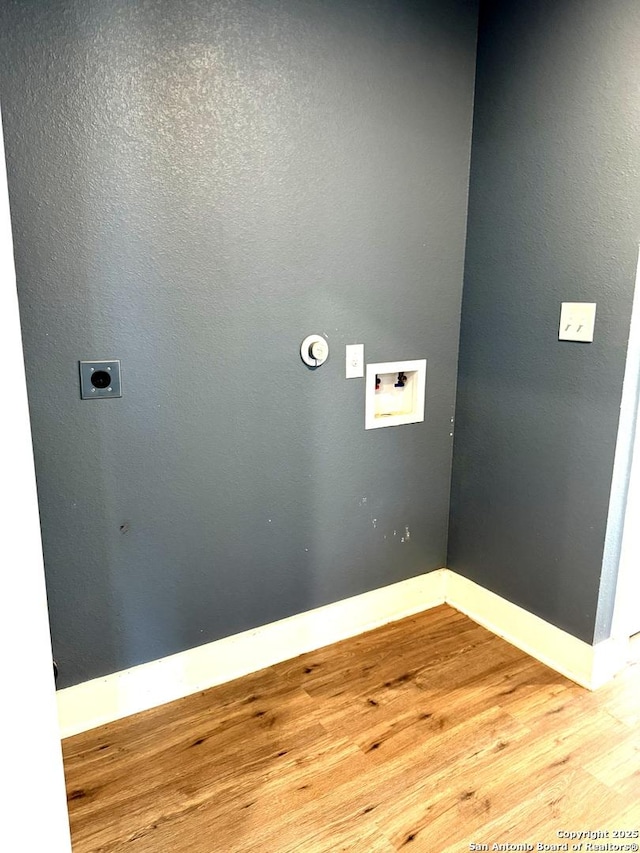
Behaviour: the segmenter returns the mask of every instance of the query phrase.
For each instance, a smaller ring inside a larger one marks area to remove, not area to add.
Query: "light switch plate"
[[[360,378],[364,377],[364,344],[354,344],[352,345],[346,345],[346,367],[345,378]]]
[[[559,340],[586,342],[592,342],[594,338],[594,333],[596,310],[596,303],[586,303],[562,302],[559,329]]]

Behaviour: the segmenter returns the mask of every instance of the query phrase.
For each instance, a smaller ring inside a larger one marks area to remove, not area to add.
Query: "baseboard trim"
[[[627,646],[611,639],[594,646],[588,644],[455,572],[444,568],[300,614],[189,650],[57,691],[60,732],[64,738],[217,685],[445,603],[464,613],[481,625],[556,671],[588,689],[595,689],[610,680],[626,664]]]
[[[595,689],[611,679],[624,665],[625,655],[619,644],[611,640],[592,646],[513,603],[452,571],[447,571],[446,578],[445,598],[446,602],[495,634],[566,677],[591,690]]]
[[[446,569],[441,569],[331,604],[170,656],[60,690],[57,695],[60,730],[64,738],[240,677],[302,654],[351,637],[391,622],[444,603]]]

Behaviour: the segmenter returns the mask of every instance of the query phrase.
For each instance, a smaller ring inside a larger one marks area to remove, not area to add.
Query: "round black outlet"
[[[100,389],[105,389],[109,387],[111,383],[111,375],[107,372],[103,370],[96,370],[91,375],[91,382],[94,387]]]

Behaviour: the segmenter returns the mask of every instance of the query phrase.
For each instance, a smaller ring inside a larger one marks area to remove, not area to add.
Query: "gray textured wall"
[[[481,5],[460,359],[448,566],[587,641],[593,640],[640,228],[640,63],[640,4],[635,0],[533,0],[524,4],[498,0]],[[591,345],[557,341],[560,301],[597,301],[596,339]],[[607,635],[611,608],[609,603],[596,640]]]
[[[52,627],[63,687],[440,567],[445,563],[451,456],[450,419],[453,413],[466,212],[477,15],[476,2],[372,0],[216,0],[67,0],[5,0],[1,5],[0,80]],[[344,381],[344,343],[365,342],[367,360],[428,358],[426,423],[364,433],[363,381]],[[122,359],[124,395],[119,401],[80,401],[77,360],[96,357]],[[303,336],[325,332],[333,349],[328,364],[312,374],[302,366],[297,350]]]

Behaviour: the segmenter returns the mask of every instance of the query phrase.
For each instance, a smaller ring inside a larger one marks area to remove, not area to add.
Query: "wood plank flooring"
[[[610,685],[592,694],[540,664],[445,605],[210,690],[63,741],[74,853],[337,853],[391,853],[402,848],[417,853],[454,853],[502,844],[565,844],[558,831],[609,831],[608,839],[586,843],[619,843],[614,830],[640,831],[640,664],[632,665]],[[640,844],[638,836],[625,842]]]

